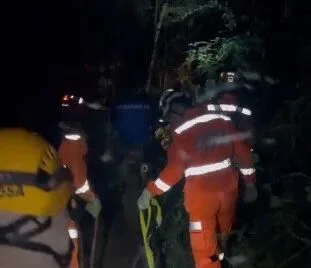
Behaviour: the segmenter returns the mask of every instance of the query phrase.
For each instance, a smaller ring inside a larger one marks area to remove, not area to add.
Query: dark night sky
[[[39,0],[30,3],[25,1],[11,2],[12,7],[7,13],[5,34],[3,38],[5,45],[3,50],[2,65],[6,72],[2,80],[3,101],[1,106],[3,117],[9,120],[13,117],[17,106],[22,112],[26,110],[40,99],[42,103],[41,113],[36,112],[37,107],[33,108],[36,116],[54,112],[58,100],[64,89],[68,86],[72,86],[83,89],[85,84],[83,78],[83,65],[87,63],[110,62],[115,55],[122,58],[127,66],[125,75],[123,79],[129,83],[139,80],[144,80],[142,69],[145,69],[150,59],[150,52],[152,45],[152,31],[147,27],[142,28],[134,16],[128,1],[72,0],[67,1],[55,0]],[[292,67],[291,61],[295,60],[292,48],[296,45],[295,41],[304,24],[297,19],[304,9],[300,8],[299,12],[295,15],[294,23],[272,26],[270,35],[273,40],[270,52],[271,61],[276,65],[282,62],[277,69],[288,71],[288,67]],[[292,38],[284,37],[288,31],[292,31]]]
[[[146,64],[149,60],[151,47],[141,43],[141,37],[152,42],[152,33],[146,34],[141,30],[130,9],[125,4],[120,10],[120,0],[118,10],[116,1],[101,1],[97,0],[89,1],[77,0],[73,1],[59,1],[45,0],[30,3],[18,2],[13,3],[7,14],[7,23],[5,48],[3,52],[4,64],[6,72],[3,82],[2,92],[6,94],[6,98],[13,101],[3,101],[1,108],[9,121],[14,115],[17,107],[24,107],[18,110],[26,109],[39,99],[47,104],[42,107],[43,114],[47,114],[48,107],[53,107],[65,88],[69,86],[76,87],[81,90],[84,86],[83,75],[83,67],[85,63],[92,63],[109,62],[113,59],[114,55],[121,56],[129,65],[134,62],[137,66]],[[134,77],[135,72],[134,68],[127,68],[132,71],[127,73],[127,78]],[[15,112],[6,112],[11,110]]]

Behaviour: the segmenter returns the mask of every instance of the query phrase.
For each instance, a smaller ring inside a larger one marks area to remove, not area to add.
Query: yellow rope
[[[144,212],[140,210],[139,213],[141,229],[144,243],[145,252],[147,260],[148,266],[150,268],[155,268],[154,255],[152,250],[149,244],[148,233],[152,215],[152,206],[155,206],[157,210],[156,215],[156,221],[159,227],[161,225],[162,221],[162,213],[161,208],[157,200],[152,198],[149,206],[147,212],[147,223],[144,216]]]

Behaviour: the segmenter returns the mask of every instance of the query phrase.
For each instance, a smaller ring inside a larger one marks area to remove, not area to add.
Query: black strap
[[[241,113],[242,113],[243,109],[242,107],[238,106],[237,107],[237,111]]]
[[[219,261],[219,258],[217,254],[215,254],[209,257],[210,258],[212,262],[216,262]]]
[[[50,187],[49,183],[52,178],[52,176],[44,170],[40,168],[39,168],[37,173],[35,177],[35,182],[34,184],[41,189],[48,192],[52,190],[51,185]]]
[[[72,172],[71,172],[69,168],[64,166],[60,166],[55,172],[53,175],[48,174],[47,172],[39,168],[35,179],[35,185],[41,189],[47,192],[56,189],[61,183],[65,181],[72,182],[73,178]]]
[[[0,233],[2,234],[7,233],[11,233],[15,231],[28,222],[31,217],[32,216],[25,216],[18,219],[12,223],[4,227],[1,227],[0,229]]]
[[[41,243],[26,241],[29,239],[45,231],[51,227],[52,221],[50,217],[46,218],[45,221],[41,222],[36,217],[32,216],[23,216],[12,223],[4,227],[0,227],[0,245],[7,245],[16,247],[27,250],[31,250],[48,254],[52,255],[61,268],[67,268],[70,262],[73,245],[71,240],[69,240],[69,251],[63,255],[59,254],[53,250],[50,246]],[[27,232],[21,233],[20,231],[21,227],[30,222],[34,222],[37,226],[37,227]]]
[[[57,186],[65,180],[72,181],[72,175],[69,168],[61,167],[57,169],[55,173],[51,175],[47,172],[39,167],[36,173],[18,172],[0,171],[0,185],[14,185],[22,187],[24,185],[31,185],[36,187],[47,192],[57,188]],[[57,183],[53,183],[54,180]]]
[[[33,185],[34,183],[35,173],[21,172],[13,171],[15,172],[9,171],[1,170],[0,175],[0,184],[9,185]]]
[[[28,239],[45,231],[49,228],[50,228],[52,223],[52,219],[49,217],[47,218],[41,223],[36,217],[32,216],[25,216],[20,218],[12,223],[4,227],[0,227],[0,235],[1,233],[0,239],[2,236],[11,237],[8,239],[13,240],[24,240]],[[21,227],[30,222],[34,222],[37,226],[37,227],[33,229],[23,233],[20,232]]]
[[[215,111],[222,112],[224,112],[219,104],[215,105],[214,104],[215,110]]]
[[[52,255],[58,264],[60,268],[68,268],[69,265],[71,260],[71,255],[73,248],[73,244],[71,240],[69,240],[69,249],[67,253],[62,255],[56,252],[49,246],[41,243],[25,241],[14,241],[14,242],[3,237],[0,237],[0,245],[6,245],[16,247],[22,249],[29,250],[37,252],[39,252],[47,254]]]

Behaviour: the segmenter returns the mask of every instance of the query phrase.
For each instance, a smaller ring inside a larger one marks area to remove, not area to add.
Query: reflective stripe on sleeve
[[[69,236],[71,239],[75,239],[78,238],[78,233],[77,229],[71,228],[73,229],[68,229]]]
[[[197,231],[201,231],[202,229],[202,225],[201,221],[196,221],[198,222],[190,222],[189,225],[189,232]]]
[[[237,111],[237,106],[233,105],[223,104],[221,104],[219,105],[221,110],[223,111],[227,111],[232,112]]]
[[[66,134],[65,137],[68,141],[69,140],[76,141],[81,139],[81,136],[78,134]]]
[[[246,108],[242,108],[235,105],[225,104],[213,105],[215,104],[210,104],[208,105],[207,106],[207,110],[210,111],[219,111],[231,112],[235,112],[237,111],[245,115],[250,116],[252,115],[252,111]]]
[[[218,258],[220,261],[224,260],[225,254],[224,253],[220,253],[219,255],[218,253]]]
[[[185,122],[182,125],[175,129],[176,134],[180,134],[185,131],[200,123],[206,123],[213,120],[217,119],[221,119],[226,121],[230,121],[231,120],[230,117],[218,114],[207,114],[200,116]]]
[[[85,180],[85,182],[83,186],[77,189],[76,188],[75,194],[78,194],[85,193],[90,190],[90,188],[88,180]]]
[[[166,192],[172,187],[170,186],[164,182],[164,181],[159,178],[154,182],[156,187],[161,190],[161,191]]]
[[[216,111],[216,106],[212,104],[211,104],[207,105],[208,112],[209,111]]]
[[[251,110],[244,108],[243,107],[241,113],[245,114],[246,115],[251,116],[252,114]]]
[[[249,168],[245,169],[244,167],[244,169],[240,168],[241,173],[244,175],[251,175],[255,173],[255,169],[253,168]]]
[[[231,166],[231,160],[229,159],[227,159],[221,162],[210,164],[194,167],[190,167],[185,170],[185,177],[192,176],[207,174],[208,173],[221,170],[227,168]]]

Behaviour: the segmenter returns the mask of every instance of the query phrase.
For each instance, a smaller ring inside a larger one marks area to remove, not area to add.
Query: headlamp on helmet
[[[62,107],[70,107],[80,105],[84,103],[84,99],[81,97],[80,97],[73,95],[69,95],[67,94],[63,96],[62,99],[61,103]]]
[[[237,74],[235,72],[229,71],[231,72],[222,72],[221,75],[221,79],[225,82],[231,83],[235,82],[236,78],[237,80]]]

